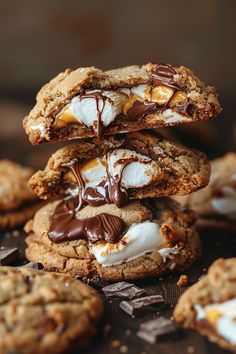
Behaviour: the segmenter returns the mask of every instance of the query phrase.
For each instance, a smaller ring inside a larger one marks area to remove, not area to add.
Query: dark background
[[[234,121],[235,72],[236,50],[235,44],[236,30],[236,0],[200,0],[196,1],[182,0],[121,0],[117,1],[105,0],[96,1],[62,0],[21,0],[0,0],[0,124],[0,157],[12,157],[23,160],[36,166],[43,164],[51,152],[56,150],[55,144],[49,144],[39,147],[31,147],[21,127],[23,118],[33,106],[35,94],[42,84],[67,67],[74,68],[93,65],[105,69],[133,64],[141,64],[150,61],[165,62],[177,65],[184,65],[193,69],[202,80],[217,87],[223,110],[219,117],[210,123],[206,122],[171,129],[167,131],[188,145],[198,147],[207,153],[209,157],[219,156],[227,150],[236,148],[236,125]],[[15,148],[19,145],[20,149]]]

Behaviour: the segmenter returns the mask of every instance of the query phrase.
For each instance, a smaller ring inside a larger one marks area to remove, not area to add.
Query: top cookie
[[[0,267],[0,354],[18,353],[25,354],[39,354],[49,352],[52,354],[66,353],[70,350],[75,350],[88,343],[89,340],[96,332],[97,323],[101,316],[103,308],[101,299],[94,289],[89,287],[80,281],[67,276],[29,269],[5,267]]]
[[[0,160],[0,211],[8,211],[13,210],[24,204],[26,202],[36,199],[35,195],[32,192],[28,186],[28,179],[33,175],[33,170],[29,167],[24,167],[11,161],[7,160]]]
[[[214,88],[206,85],[197,78],[192,71],[184,67],[176,67],[166,64],[149,64],[141,66],[131,66],[109,71],[103,71],[94,67],[82,68],[73,71],[68,69],[54,78],[39,91],[36,104],[28,116],[24,118],[24,128],[32,144],[37,144],[47,141],[61,141],[74,138],[101,137],[105,134],[109,135],[121,132],[136,131],[143,129],[174,125],[201,120],[205,120],[215,117],[220,111],[220,105]]]

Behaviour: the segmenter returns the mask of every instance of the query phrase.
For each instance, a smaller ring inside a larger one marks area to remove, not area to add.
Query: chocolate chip
[[[18,248],[8,247],[2,247],[4,246],[0,247],[0,264],[1,266],[8,265],[15,261],[18,258],[19,254],[19,250]]]
[[[140,314],[147,313],[154,310],[154,309],[161,308],[165,303],[165,302],[164,298],[160,295],[149,295],[151,296],[147,296],[133,300],[129,301],[123,301],[120,303],[120,307],[128,314],[131,316]]]
[[[176,327],[172,322],[172,321],[164,317],[158,317],[158,318],[145,322],[140,325],[139,330],[137,333],[137,336],[152,344],[156,343],[157,337],[165,336],[170,334],[176,332],[177,328]]]
[[[20,267],[24,268],[28,268],[32,269],[41,270],[43,269],[43,265],[41,263],[37,262],[33,263],[35,262],[28,262],[30,263],[26,263],[26,264]]]
[[[105,296],[110,299],[115,299],[119,300],[126,299],[133,299],[136,297],[146,294],[145,290],[138,287],[131,283],[123,282],[117,282],[119,283],[112,284],[102,288],[102,290]]]

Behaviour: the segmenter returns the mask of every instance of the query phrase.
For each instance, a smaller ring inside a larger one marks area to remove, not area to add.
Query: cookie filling
[[[113,244],[100,241],[95,244],[91,245],[90,251],[95,257],[98,262],[103,266],[111,266],[121,264],[125,262],[128,262],[155,250],[156,248],[160,248],[159,253],[163,259],[164,263],[168,259],[165,255],[167,249],[168,256],[179,253],[179,251],[176,247],[170,248],[164,248],[164,241],[159,232],[159,225],[155,222],[147,221],[138,224],[132,224],[121,239],[117,243]]]
[[[121,88],[114,90],[86,90],[77,96],[73,97],[66,107],[56,115],[54,126],[55,129],[59,129],[69,124],[78,123],[91,128],[97,136],[101,139],[103,135],[105,128],[117,119],[131,120],[135,121],[150,115],[158,115],[158,118],[164,122],[171,123],[182,122],[188,120],[190,105],[187,95],[174,81],[174,76],[178,74],[172,66],[165,64],[150,64],[151,82],[147,84],[142,84],[128,88]]]
[[[98,158],[93,159],[84,164],[80,164],[75,160],[65,166],[71,171],[65,174],[64,179],[70,183],[74,183],[74,187],[67,190],[67,193],[74,196],[80,194],[82,199],[81,203],[90,205],[91,206],[96,206],[108,203],[109,204],[113,203],[120,208],[128,202],[128,188],[141,188],[151,184],[157,183],[165,179],[165,174],[161,169],[158,162],[153,160],[146,156],[127,149],[117,149],[110,152],[108,152],[106,157]]]
[[[196,319],[200,326],[205,324],[203,323],[207,323],[217,335],[223,338],[231,344],[236,346],[236,298],[231,299],[222,303],[211,304],[204,307],[199,305],[195,305],[194,307],[197,313],[197,317]]]
[[[229,186],[224,186],[221,190],[221,192],[219,196],[212,199],[211,202],[212,207],[216,212],[229,218],[230,219],[236,219],[236,191],[233,187]]]

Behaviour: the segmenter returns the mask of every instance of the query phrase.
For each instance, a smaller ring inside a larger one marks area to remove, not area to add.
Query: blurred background
[[[29,144],[22,128],[22,119],[34,105],[35,95],[41,86],[59,72],[68,67],[74,68],[93,65],[103,69],[107,69],[132,64],[142,64],[150,61],[170,63],[176,65],[184,65],[194,70],[201,80],[216,86],[223,109],[219,117],[213,121],[193,124],[169,129],[166,133],[190,146],[198,147],[212,157],[221,156],[226,150],[236,150],[236,125],[234,117],[235,77],[236,48],[235,44],[236,30],[236,0],[200,0],[196,1],[182,0],[125,0],[114,1],[108,0],[91,1],[69,0],[43,0],[39,1],[29,0],[0,0],[0,123],[0,158],[8,157],[24,161],[37,167],[43,164],[52,152],[56,150],[58,144],[49,144],[33,147]]]

